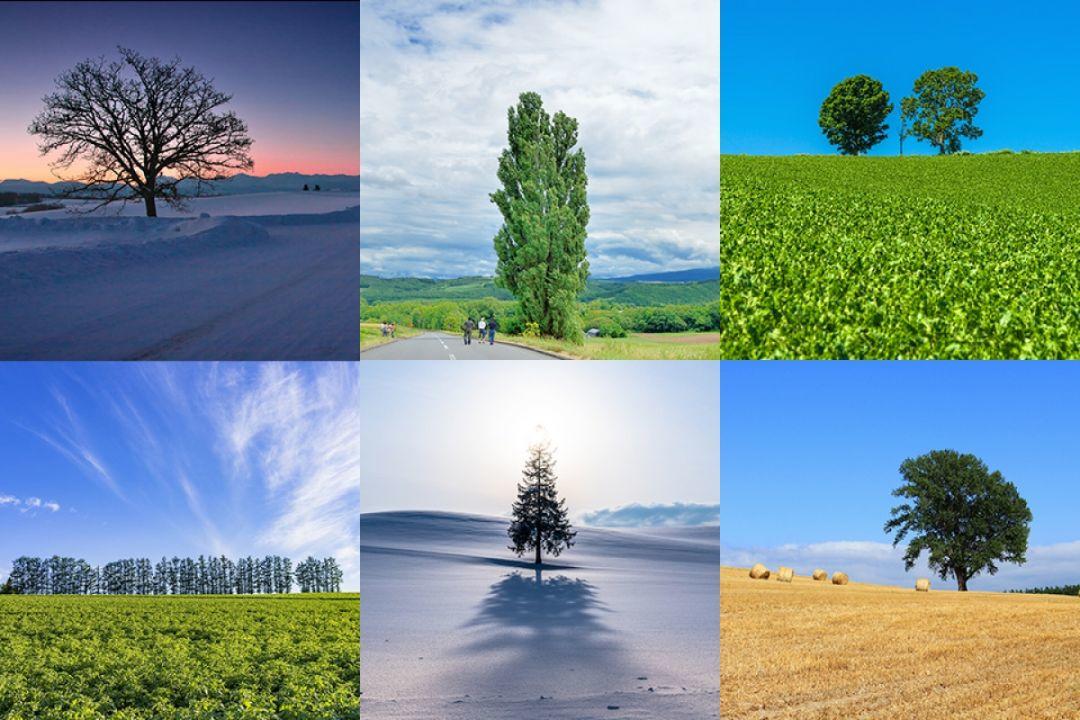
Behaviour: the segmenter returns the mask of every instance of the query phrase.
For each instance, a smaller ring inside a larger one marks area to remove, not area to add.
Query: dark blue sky
[[[255,175],[285,171],[358,173],[359,161],[359,2],[209,2],[95,3],[26,2],[0,4],[0,177],[48,178],[45,163],[37,157],[33,139],[24,130],[41,106],[40,98],[52,89],[55,77],[86,57],[115,56],[116,45],[124,45],[147,55],[181,59],[215,80],[218,89],[235,95],[231,107],[248,122],[254,142]]]
[[[1025,2],[938,3],[925,0],[901,3],[814,3],[797,0],[723,0],[721,19],[721,150],[725,153],[775,154],[835,152],[816,125],[820,104],[837,81],[862,72],[882,81],[896,108],[890,119],[891,134],[871,154],[898,153],[899,99],[911,93],[913,82],[924,70],[953,65],[978,73],[985,96],[976,122],[986,133],[980,140],[964,144],[966,149],[981,151],[1004,148],[1057,151],[1080,150],[1080,55],[1077,51],[1077,33],[1080,28],[1080,4],[1059,1]],[[931,153],[933,148],[909,139],[904,152]]]

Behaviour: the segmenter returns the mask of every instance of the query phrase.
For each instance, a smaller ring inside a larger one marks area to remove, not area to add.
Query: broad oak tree
[[[884,524],[885,533],[895,532],[894,547],[910,534],[911,538],[904,556],[905,568],[910,571],[923,551],[928,551],[928,565],[944,580],[953,575],[960,591],[966,591],[969,580],[984,571],[992,575],[997,572],[999,562],[1024,563],[1032,514],[1014,484],[1006,481],[999,471],[990,472],[984,462],[973,455],[959,453],[953,450],[935,450],[925,455],[904,460],[899,470],[904,482],[892,494],[907,501],[891,509],[891,519]]]
[[[578,121],[558,111],[553,118],[544,110],[541,98],[537,93],[526,92],[520,95],[518,104],[508,110],[508,146],[500,155],[497,176],[503,187],[489,196],[502,213],[503,223],[493,240],[497,256],[496,284],[511,291],[517,298],[523,324],[535,323],[540,334],[583,343],[578,296],[585,288],[589,267],[585,249],[586,229],[590,215],[586,194],[587,179],[583,149],[574,150],[578,137]]]
[[[915,82],[912,96],[903,98],[901,102],[901,113],[906,135],[930,142],[942,154],[952,154],[961,150],[961,138],[978,139],[984,132],[973,123],[978,111],[978,106],[985,96],[984,92],[977,87],[978,76],[972,72],[963,71],[955,67],[946,67],[936,70],[925,71]]]
[[[512,508],[512,520],[507,533],[513,543],[509,546],[519,557],[529,550],[535,550],[535,563],[538,569],[542,562],[542,550],[555,557],[573,545],[576,532],[571,529],[564,499],[559,499],[555,484],[557,478],[554,461],[550,447],[545,442],[532,446],[517,489],[517,499]]]
[[[100,200],[99,207],[118,201],[142,200],[149,218],[157,215],[156,200],[161,199],[174,206],[183,206],[184,195],[198,195],[207,184],[254,166],[249,154],[252,143],[245,123],[231,111],[221,109],[232,97],[215,89],[212,82],[191,67],[183,68],[178,58],[168,62],[144,57],[131,49],[119,48],[121,61],[108,62],[103,58],[82,61],[56,79],[56,91],[43,98],[44,110],[32,121],[28,132],[39,137],[40,154],[60,153],[52,165],[58,177],[77,184],[69,193]],[[68,178],[60,174],[69,169],[78,174]]]

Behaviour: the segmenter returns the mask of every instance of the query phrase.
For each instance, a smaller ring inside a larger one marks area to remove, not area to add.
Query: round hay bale
[[[752,567],[749,574],[752,579],[768,579],[770,575],[770,572],[763,564],[759,563]]]
[[[915,585],[915,589],[920,592],[928,592],[930,588],[930,580],[926,578],[918,578]]]
[[[849,580],[848,575],[842,572],[835,572],[832,577],[832,584],[837,585],[844,585],[848,584]]]
[[[828,576],[825,570],[819,568],[814,570],[812,576],[815,581],[824,581],[828,579]]]
[[[777,575],[777,579],[782,582],[791,583],[794,575],[792,568],[788,567],[781,566],[778,571]]]

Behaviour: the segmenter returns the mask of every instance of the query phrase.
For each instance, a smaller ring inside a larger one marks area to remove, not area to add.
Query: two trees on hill
[[[912,95],[901,100],[901,154],[904,139],[910,136],[930,142],[942,154],[950,154],[960,151],[962,138],[975,139],[982,135],[982,130],[973,124],[979,104],[986,94],[977,87],[978,75],[953,66],[925,72],[915,82]],[[829,141],[843,154],[856,155],[867,152],[886,137],[889,126],[884,121],[894,108],[881,82],[865,75],[858,75],[846,79],[834,87],[822,105],[819,115],[819,125]]]

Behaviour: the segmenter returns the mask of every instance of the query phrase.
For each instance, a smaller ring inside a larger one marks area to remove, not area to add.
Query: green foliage
[[[342,720],[359,717],[359,597],[355,595],[310,595],[296,596],[206,596],[202,597],[72,596],[4,596],[0,600],[0,716],[9,720]]]
[[[539,337],[540,335],[539,325],[534,322],[526,322],[520,334],[526,337]]]
[[[361,279],[361,303],[376,303],[401,300],[513,300],[513,295],[504,289],[498,288],[490,278],[470,277],[442,280],[411,278],[385,278],[363,275]],[[719,280],[688,282],[632,282],[590,279],[579,299],[583,302],[606,300],[623,305],[646,306],[709,303],[719,298]]]
[[[813,157],[772,158],[724,157],[721,163],[721,353],[728,358],[902,359],[1080,358],[1080,184],[1080,154],[1000,156],[873,158]]]
[[[585,242],[589,211],[586,195],[587,180],[584,151],[573,147],[577,144],[577,120],[558,111],[552,119],[544,109],[539,94],[526,92],[520,95],[518,105],[508,110],[508,147],[500,155],[498,173],[502,188],[491,194],[491,199],[498,207],[505,221],[493,240],[498,260],[496,277],[498,286],[508,288],[517,297],[524,321],[537,323],[543,334],[574,341],[581,338],[580,317],[575,311],[578,294],[584,289],[588,271]]]
[[[842,154],[855,155],[866,153],[887,136],[888,126],[884,121],[893,108],[888,93],[879,81],[866,75],[857,75],[843,80],[835,86],[822,104],[819,115],[819,125],[830,143],[838,148]]]
[[[361,321],[367,323],[393,322],[399,325],[424,329],[458,332],[464,318],[496,317],[502,334],[524,335],[528,327],[516,303],[488,298],[481,300],[453,302],[449,301],[401,301],[361,304]],[[715,331],[721,328],[720,302],[716,301],[699,305],[670,305],[655,307],[628,307],[604,301],[578,305],[579,322],[583,328],[599,328],[604,337],[623,337],[629,332],[644,332],[659,333],[689,331]]]
[[[978,105],[985,96],[984,92],[977,87],[978,76],[972,72],[963,71],[955,67],[947,67],[936,70],[925,71],[914,83],[914,96],[902,98],[901,111],[908,134],[929,142],[938,149],[939,154],[951,154],[961,150],[961,138],[976,139],[982,135],[982,130],[974,125],[974,119],[978,112]]]
[[[953,575],[961,591],[967,590],[967,581],[984,571],[995,575],[998,562],[1024,563],[1032,514],[1014,485],[1006,481],[999,471],[990,472],[984,462],[972,455],[949,450],[938,450],[903,462],[899,469],[904,481],[892,494],[908,501],[891,509],[891,519],[884,524],[885,532],[896,532],[894,546],[911,534],[904,558],[906,569],[910,570],[924,551],[929,553],[928,564],[943,580]]]

